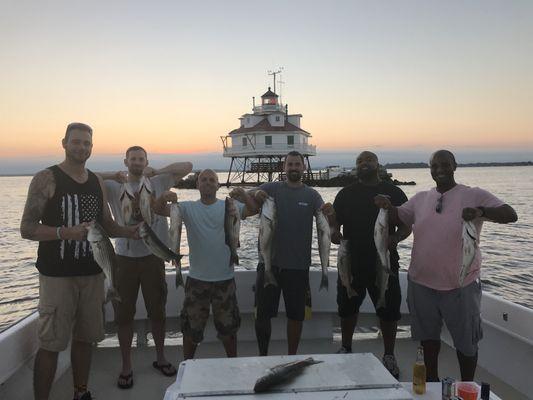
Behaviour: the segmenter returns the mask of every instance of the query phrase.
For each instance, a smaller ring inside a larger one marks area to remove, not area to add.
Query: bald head
[[[430,162],[430,170],[432,178],[436,183],[438,188],[440,188],[441,192],[448,190],[454,186],[455,186],[454,171],[456,170],[457,164],[453,153],[447,150],[438,150],[431,155]]]
[[[357,160],[362,159],[373,160],[377,162],[378,162],[378,158],[376,154],[370,151],[363,151],[358,155],[356,159],[356,164],[357,162]]]
[[[444,158],[450,161],[452,165],[457,166],[457,165],[454,154],[450,151],[448,150],[442,149],[437,151],[432,154],[429,161],[431,167],[432,162],[437,158],[441,159]]]
[[[216,172],[214,170],[210,169],[203,169],[198,176],[198,180],[199,180],[204,176],[208,176],[213,177],[215,178],[217,183],[218,183],[218,176]]]
[[[219,184],[218,177],[215,171],[210,169],[206,169],[201,171],[197,179],[197,187],[200,193],[202,201],[207,204],[209,204],[216,200],[216,193],[219,188]]]

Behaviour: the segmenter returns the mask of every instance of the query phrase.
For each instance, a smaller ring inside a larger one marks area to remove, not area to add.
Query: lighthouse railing
[[[225,156],[237,156],[242,155],[265,154],[285,154],[293,150],[312,155],[316,155],[316,146],[308,144],[293,143],[293,145],[281,144],[274,144],[270,145],[260,144],[256,144],[254,149],[250,146],[225,146],[223,154]]]

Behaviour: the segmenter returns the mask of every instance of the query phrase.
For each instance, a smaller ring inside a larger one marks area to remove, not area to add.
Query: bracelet
[[[58,240],[62,240],[61,234],[61,230],[62,226],[58,226],[56,229],[56,236]]]

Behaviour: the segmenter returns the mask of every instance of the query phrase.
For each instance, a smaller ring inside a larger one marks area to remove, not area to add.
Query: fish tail
[[[175,284],[176,288],[179,288],[180,286],[184,286],[183,277],[180,269],[176,271]]]
[[[322,276],[320,285],[319,290],[323,289],[324,287],[328,292],[329,285],[328,276],[327,274],[323,274]]]
[[[176,288],[179,288],[179,286],[184,286],[183,278],[181,270],[181,260],[183,256],[184,255],[178,254],[179,256],[174,261],[175,269],[176,273],[175,280],[175,284]]]

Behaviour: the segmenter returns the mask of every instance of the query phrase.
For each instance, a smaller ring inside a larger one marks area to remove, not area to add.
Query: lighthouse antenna
[[[283,67],[279,67],[277,71],[273,71],[269,70],[268,73],[268,75],[273,76],[273,83],[274,93],[276,93],[276,75],[281,73],[284,69]]]
[[[279,88],[279,100],[280,98],[279,104],[281,105],[283,104],[282,97],[282,85],[286,83],[281,79],[281,75],[280,74],[280,79],[278,80]]]

